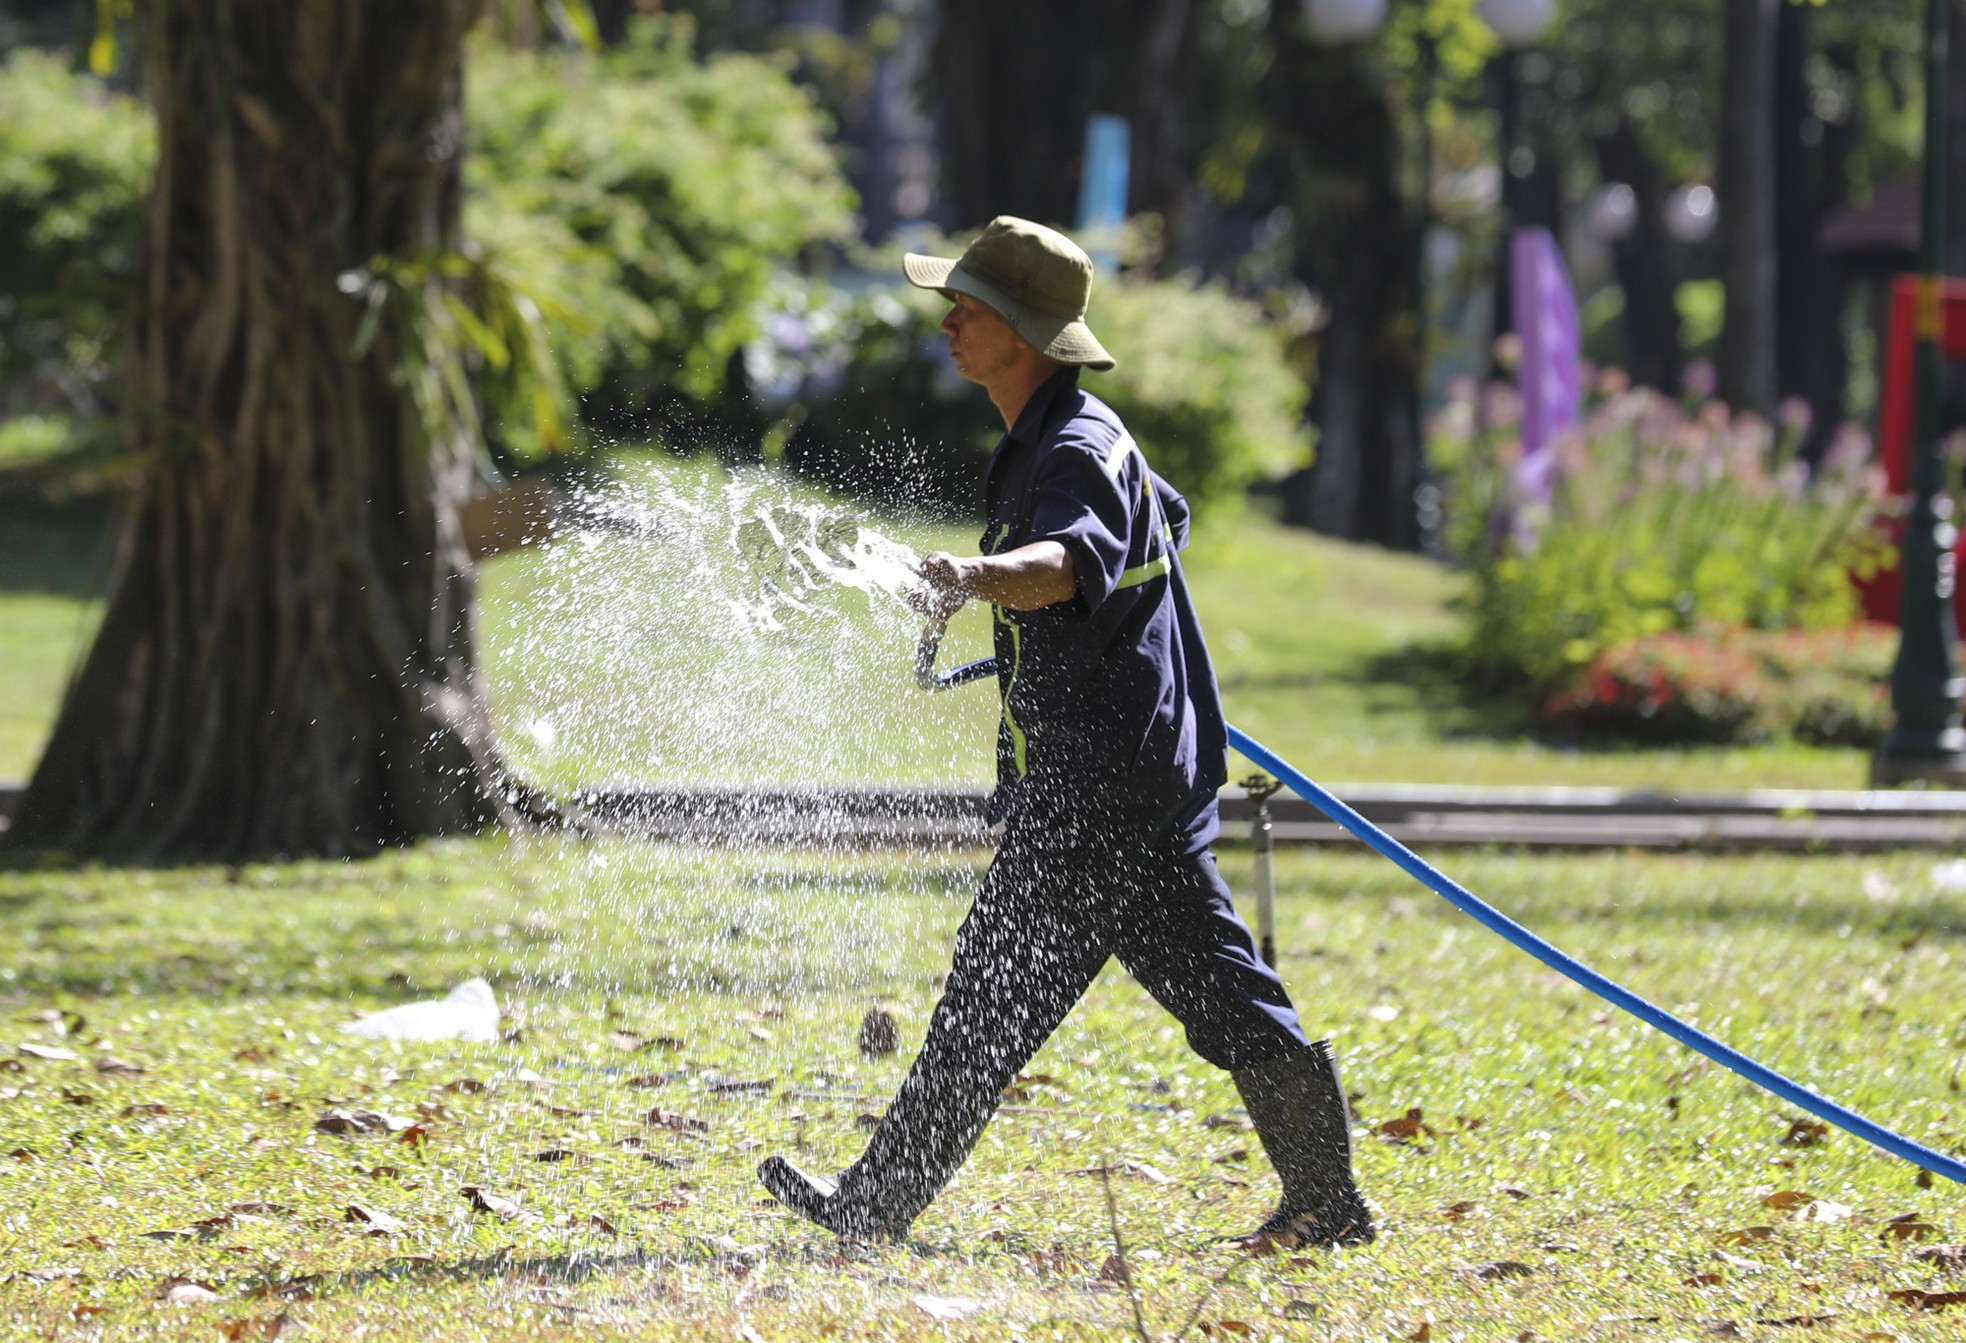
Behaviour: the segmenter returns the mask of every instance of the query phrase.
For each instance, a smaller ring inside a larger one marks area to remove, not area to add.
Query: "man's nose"
[[[946,334],[953,336],[957,333],[957,321],[960,309],[953,309],[941,320],[940,329]]]

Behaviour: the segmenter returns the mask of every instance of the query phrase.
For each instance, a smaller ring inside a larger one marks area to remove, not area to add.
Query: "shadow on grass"
[[[35,594],[85,599],[102,597],[108,579],[108,550],[113,508],[107,501],[93,499],[59,503],[0,497],[0,594]]]
[[[878,1263],[887,1249],[849,1241],[829,1242],[801,1235],[810,1229],[787,1214],[784,1224],[799,1238],[747,1249],[708,1235],[686,1236],[680,1248],[662,1251],[643,1249],[522,1256],[513,1249],[453,1260],[431,1255],[408,1255],[369,1267],[263,1281],[247,1290],[278,1300],[303,1301],[361,1292],[378,1285],[502,1281],[514,1286],[572,1287],[629,1273],[689,1267],[723,1269],[735,1276],[746,1276],[764,1261],[798,1267],[852,1267]],[[900,1246],[913,1258],[972,1257],[976,1250],[912,1240]],[[1019,1258],[1027,1248],[1014,1236],[1003,1251]],[[657,1288],[643,1304],[672,1303],[669,1294]],[[590,1220],[580,1231],[594,1232],[598,1223]],[[628,1304],[616,1301],[593,1304],[597,1307]],[[595,1307],[568,1307],[584,1311]]]
[[[1457,649],[1448,643],[1426,643],[1365,655],[1347,664],[1264,674],[1238,673],[1224,687],[1237,692],[1290,697],[1315,686],[1344,686],[1354,691],[1368,716],[1419,716],[1427,732],[1445,741],[1511,744],[1534,741],[1534,728],[1520,699],[1484,691],[1470,682]]]

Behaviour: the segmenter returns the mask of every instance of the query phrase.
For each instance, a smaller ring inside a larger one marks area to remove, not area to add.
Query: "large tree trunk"
[[[342,855],[482,821],[489,750],[473,664],[472,571],[458,523],[475,447],[460,428],[432,437],[399,375],[414,357],[389,324],[357,354],[364,307],[337,280],[378,258],[422,258],[455,248],[459,201],[461,41],[478,1],[156,0],[140,10],[160,147],[139,316],[129,351],[135,441],[149,462],[120,549],[105,618],[19,811],[15,833],[27,843],[128,856]]]
[[[1841,261],[1823,255],[1816,241],[1824,220],[1847,203],[1849,192],[1848,160],[1854,144],[1856,109],[1843,121],[1828,124],[1813,115],[1806,66],[1814,52],[1812,29],[1816,12],[1812,6],[1786,3],[1781,8],[1776,58],[1776,158],[1777,328],[1775,337],[1777,389],[1782,398],[1798,398],[1810,406],[1810,421],[1801,446],[1805,459],[1816,461],[1842,418],[1848,370],[1842,323],[1848,295],[1848,278]],[[1830,64],[1848,66],[1850,58],[1824,52]]]
[[[1327,305],[1327,322],[1318,342],[1318,371],[1311,412],[1319,433],[1315,463],[1285,482],[1285,520],[1336,536],[1410,550],[1418,545],[1414,491],[1419,482],[1418,386],[1425,327],[1419,312],[1419,256],[1416,215],[1400,193],[1402,140],[1386,88],[1357,48],[1331,48],[1293,38],[1280,24],[1280,128],[1296,142],[1304,191],[1296,217],[1298,275]]]
[[[1126,116],[1133,127],[1129,209],[1173,212],[1191,178],[1198,148],[1184,119],[1184,52],[1201,13],[1192,0],[998,0],[991,4],[944,0],[936,5],[928,93],[941,122],[943,176],[955,226],[966,229],[1005,213],[1070,227],[1076,220],[1086,123],[1095,111]]]
[[[1718,173],[1720,260],[1726,305],[1716,368],[1720,398],[1739,409],[1771,413],[1775,398],[1775,311],[1776,261],[1774,206],[1774,61],[1778,10],[1784,0],[1724,0],[1725,52]]]

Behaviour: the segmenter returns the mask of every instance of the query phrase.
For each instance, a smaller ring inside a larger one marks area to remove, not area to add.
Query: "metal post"
[[[1265,774],[1257,774],[1241,782],[1255,806],[1251,835],[1254,857],[1259,950],[1265,963],[1273,968],[1277,965],[1275,918],[1275,885],[1273,865],[1273,831],[1268,799],[1283,786],[1279,781]]]
[[[1890,679],[1894,724],[1872,763],[1872,783],[1883,785],[1919,780],[1954,783],[1966,781],[1966,734],[1959,711],[1963,688],[1956,655],[1957,634],[1953,612],[1955,528],[1951,520],[1952,501],[1944,496],[1940,433],[1940,398],[1943,367],[1943,305],[1946,81],[1948,0],[1927,0],[1925,23],[1925,111],[1920,275],[1915,329],[1917,409],[1912,479],[1913,497],[1901,549],[1901,643]]]
[[[1490,346],[1486,362],[1490,381],[1514,378],[1496,362],[1495,343],[1516,330],[1512,288],[1513,261],[1512,257],[1513,235],[1518,224],[1521,194],[1513,162],[1519,136],[1521,90],[1520,51],[1507,46],[1497,58],[1498,92],[1498,130],[1500,169],[1498,208],[1500,217],[1499,241],[1496,251],[1491,319]]]

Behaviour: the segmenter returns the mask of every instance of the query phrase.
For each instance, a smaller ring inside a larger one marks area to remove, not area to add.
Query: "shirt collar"
[[[1026,444],[1035,442],[1048,419],[1051,408],[1060,395],[1076,386],[1080,371],[1079,365],[1063,365],[1033,392],[1006,437]]]

